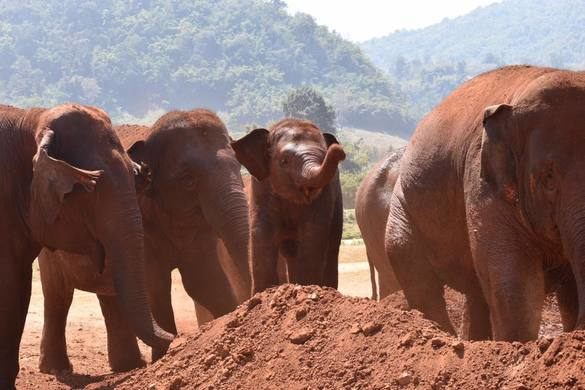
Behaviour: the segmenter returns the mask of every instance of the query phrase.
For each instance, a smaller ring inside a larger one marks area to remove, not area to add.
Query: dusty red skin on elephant
[[[381,299],[401,288],[398,282],[387,257],[384,245],[384,235],[390,207],[390,201],[393,189],[398,176],[398,171],[400,164],[400,159],[404,152],[404,148],[392,153],[377,164],[370,170],[359,186],[356,194],[355,209],[356,219],[365,244],[370,271],[370,277],[372,288],[372,299]],[[376,279],[376,271],[378,272],[379,288]]]
[[[129,274],[128,269],[143,270],[142,228],[134,187],[132,164],[112,130],[109,117],[98,108],[73,104],[65,104],[54,108],[23,110],[6,106],[0,107],[0,165],[4,177],[0,185],[0,204],[7,206],[0,223],[0,247],[2,251],[0,266],[0,288],[10,293],[0,296],[0,317],[11,321],[0,321],[0,388],[11,388],[18,370],[18,349],[30,297],[32,262],[43,246],[54,249],[61,249],[88,256],[96,268],[104,267],[106,254],[112,261],[114,284],[119,293],[118,298],[123,314],[127,317],[135,333],[150,345],[161,346],[169,344],[173,336],[161,330],[153,320],[146,301],[143,276],[140,271]]]
[[[343,219],[342,199],[337,166],[345,157],[345,153],[332,134],[324,134],[311,122],[293,119],[285,119],[272,126],[270,130],[257,129],[232,144],[238,159],[252,175],[248,193],[250,201],[250,263],[252,267],[253,291],[257,292],[281,282],[284,276],[288,281],[301,284],[314,284],[337,287],[337,266]]]
[[[465,293],[467,297],[465,329],[461,329],[463,338],[530,341],[536,337],[545,291],[556,291],[566,330],[585,327],[585,209],[582,200],[585,196],[585,162],[582,151],[585,147],[585,73],[526,66],[512,66],[485,73],[465,83],[451,94],[419,124],[402,160],[397,184],[394,190],[386,233],[387,254],[411,307],[417,308],[450,332],[454,330],[447,316],[442,292],[445,284]]]
[[[234,309],[238,303],[250,296],[250,278],[247,263],[247,206],[239,171],[240,167],[229,145],[229,138],[225,126],[213,112],[201,109],[185,112],[171,112],[160,118],[152,128],[138,125],[122,125],[115,129],[124,147],[134,160],[135,182],[145,230],[146,264],[149,299],[155,318],[168,332],[177,333],[170,295],[171,272],[175,267],[180,270],[185,289],[196,302],[197,317],[200,323],[204,322],[203,314],[217,317]],[[65,340],[65,327],[66,311],[61,309],[70,305],[70,296],[75,288],[97,293],[106,323],[110,366],[115,371],[125,371],[144,365],[135,337],[112,297],[110,272],[98,273],[83,259],[77,259],[77,267],[71,266],[73,254],[43,252],[40,260],[44,291],[57,297],[52,304],[45,307],[47,332],[43,333],[42,347],[51,351],[52,358],[40,363],[44,371],[57,371],[68,364]],[[223,209],[229,217],[229,223],[241,231],[225,227],[227,223],[215,222]],[[153,349],[153,360],[163,355],[165,349]],[[220,192],[222,185],[231,183],[233,188]],[[61,313],[57,321],[46,313]],[[214,198],[223,203],[216,205],[208,198]]]

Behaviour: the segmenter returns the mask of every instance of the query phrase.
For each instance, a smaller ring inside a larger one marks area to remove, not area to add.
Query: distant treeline
[[[505,0],[499,3],[478,9],[466,15],[453,19],[446,19],[440,23],[423,29],[412,31],[400,31],[382,38],[374,39],[363,43],[362,47],[376,65],[389,74],[408,98],[411,113],[417,119],[427,112],[460,83],[483,71],[507,64],[530,64],[579,69],[585,69],[585,0]]]
[[[23,106],[50,105],[65,101],[79,101],[104,107],[116,118],[135,120],[155,111],[202,106],[219,111],[232,128],[241,132],[248,123],[265,124],[281,117],[284,97],[295,87],[310,85],[319,90],[336,111],[339,124],[405,135],[415,125],[407,114],[407,104],[396,86],[366,59],[358,47],[315,23],[311,17],[303,14],[290,16],[283,1],[248,0],[188,1],[154,0],[0,0],[0,102]]]

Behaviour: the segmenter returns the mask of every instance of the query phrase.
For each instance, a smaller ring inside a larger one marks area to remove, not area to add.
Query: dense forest
[[[585,69],[585,0],[504,0],[503,2],[480,8],[466,15],[453,19],[445,19],[440,23],[423,29],[411,31],[399,31],[385,37],[363,42],[362,47],[376,65],[389,74],[396,83],[400,84],[401,90],[409,98],[411,114],[418,119],[463,81],[479,73],[502,65],[524,63],[569,68]]]
[[[242,131],[249,124],[265,124],[282,116],[282,103],[292,89],[305,85],[315,87],[336,110],[338,124],[406,135],[414,125],[406,114],[406,104],[397,87],[362,54],[360,48],[319,25],[306,14],[289,15],[282,0],[203,0],[187,1],[157,0],[0,0],[0,102],[22,106],[49,105],[65,101],[76,101],[103,106],[115,119],[127,121],[147,120],[169,109],[203,106],[219,111],[233,130]]]

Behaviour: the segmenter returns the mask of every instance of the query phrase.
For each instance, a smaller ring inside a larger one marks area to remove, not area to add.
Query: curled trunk
[[[333,179],[336,173],[339,162],[345,159],[345,154],[341,146],[333,143],[328,149],[325,157],[321,165],[315,162],[309,162],[302,168],[303,186],[314,188],[323,188]]]

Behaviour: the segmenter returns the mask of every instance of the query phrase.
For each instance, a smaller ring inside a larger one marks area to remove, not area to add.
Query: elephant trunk
[[[172,340],[174,336],[160,328],[153,318],[146,294],[143,233],[142,220],[135,193],[131,190],[126,194],[117,196],[116,199],[110,199],[109,209],[113,211],[104,221],[104,236],[102,240],[106,255],[107,261],[111,263],[113,271],[113,279],[117,297],[122,310],[136,335],[149,346],[156,348],[166,349]]]
[[[560,230],[563,248],[566,257],[569,259],[572,271],[577,285],[578,311],[575,329],[585,329],[585,210],[581,196],[573,199],[563,204],[563,210],[566,210],[562,214],[558,225]]]
[[[316,188],[323,188],[333,179],[336,173],[339,162],[345,160],[345,154],[342,147],[338,144],[334,144],[329,147],[322,163],[320,164],[314,161],[309,161],[304,164],[301,171],[302,179],[301,185],[305,187]]]
[[[218,235],[222,240],[229,254],[228,263],[223,265],[227,268],[228,277],[234,288],[239,301],[249,299],[251,292],[251,280],[248,253],[249,227],[248,206],[239,170],[232,172],[212,178],[213,183],[207,183],[205,190],[201,191],[200,199],[204,216]]]

